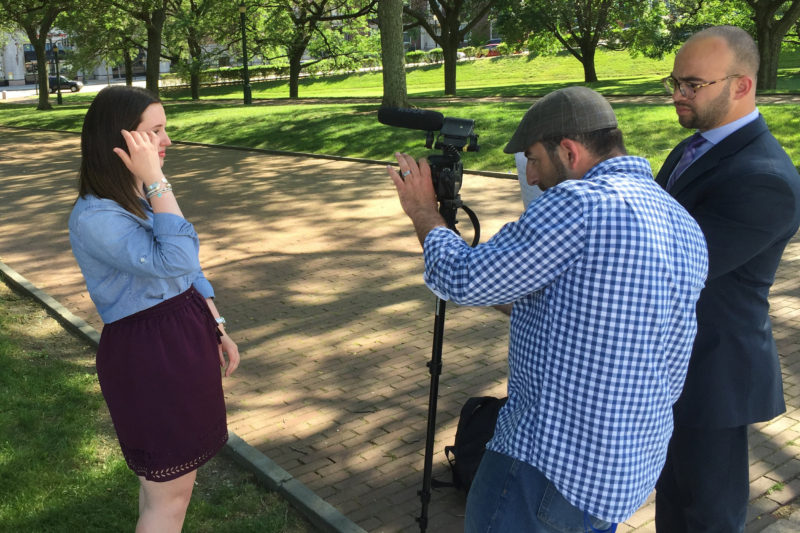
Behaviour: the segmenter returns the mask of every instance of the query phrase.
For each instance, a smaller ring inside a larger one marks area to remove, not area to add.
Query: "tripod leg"
[[[430,375],[430,384],[427,429],[422,490],[419,493],[421,500],[421,515],[417,520],[420,526],[420,532],[425,533],[428,523],[428,509],[431,497],[432,465],[434,450],[439,379],[442,368],[442,352],[446,305],[446,301],[437,297],[432,352],[431,359],[428,363]],[[456,221],[456,213],[460,200],[455,190],[451,192],[452,201],[440,201],[440,207],[439,211],[449,229],[455,231]]]
[[[418,520],[421,533],[426,531],[428,523],[428,509],[431,497],[432,469],[436,423],[439,378],[442,367],[442,348],[446,305],[446,301],[436,298],[436,315],[434,327],[433,345],[431,359],[428,364],[430,375],[430,385],[425,453],[424,461],[423,484],[419,494],[421,498],[421,514]]]

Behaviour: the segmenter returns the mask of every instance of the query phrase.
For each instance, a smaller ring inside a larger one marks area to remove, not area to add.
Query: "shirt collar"
[[[610,158],[597,164],[588,171],[583,177],[584,180],[589,179],[605,174],[615,172],[623,172],[635,176],[646,176],[651,179],[653,175],[650,163],[645,159],[640,157],[627,155]]]
[[[759,115],[758,109],[755,109],[754,111],[738,119],[719,127],[701,133],[702,137],[706,140],[715,145],[718,144],[728,136],[744,126],[757,119]]]

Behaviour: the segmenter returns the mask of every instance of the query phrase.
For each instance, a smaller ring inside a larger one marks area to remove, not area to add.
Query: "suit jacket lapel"
[[[672,187],[670,194],[674,197],[696,179],[717,166],[721,160],[739,152],[742,148],[756,137],[768,131],[767,126],[761,114],[757,119],[736,131],[714,146],[689,166]],[[666,183],[672,170],[677,164],[683,152],[682,145],[688,144],[688,138],[683,140],[668,157],[658,175],[658,183],[663,187]]]
[[[665,188],[671,174],[673,170],[678,163],[689,141],[690,137],[683,140],[672,150],[663,164],[656,177],[656,182],[663,188]]]

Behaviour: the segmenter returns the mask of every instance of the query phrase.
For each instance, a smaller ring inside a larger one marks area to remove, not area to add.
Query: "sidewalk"
[[[239,372],[224,381],[231,429],[368,532],[417,532],[427,410],[434,299],[422,283],[420,248],[382,166],[174,144],[168,151],[166,168],[187,218],[194,222],[201,239],[201,262],[217,293],[217,303],[244,355]],[[65,223],[75,197],[79,151],[77,135],[0,128],[0,259],[98,329],[102,326],[94,311],[69,248]],[[752,429],[751,506],[748,531],[761,531],[780,517],[788,517],[800,504],[800,281],[800,237],[795,239],[786,254],[772,296],[774,330],[783,362],[788,413]],[[460,405],[471,395],[505,395],[507,320],[495,310],[448,305],[433,476],[449,479],[442,449],[453,442]],[[466,175],[461,196],[479,217],[484,241],[522,210],[516,181]],[[445,533],[462,531],[464,496],[450,488],[433,490],[428,532]],[[648,503],[617,531],[652,531],[653,503]],[[468,236],[469,222],[462,214],[459,228]]]

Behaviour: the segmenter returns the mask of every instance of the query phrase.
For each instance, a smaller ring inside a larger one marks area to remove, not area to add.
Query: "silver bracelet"
[[[162,194],[167,192],[172,191],[172,187],[169,183],[166,186],[151,190],[147,192],[146,197],[148,200],[154,196],[158,196],[160,198]]]
[[[159,180],[151,184],[146,186],[146,189],[147,193],[148,193],[159,188],[163,185],[169,185],[169,183],[166,177],[162,176],[161,180]]]

